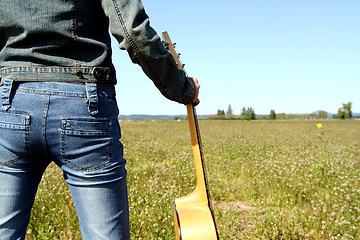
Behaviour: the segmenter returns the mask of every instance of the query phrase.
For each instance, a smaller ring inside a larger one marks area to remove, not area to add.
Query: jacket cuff
[[[195,97],[196,91],[195,83],[194,82],[191,78],[186,76],[185,72],[181,70],[179,70],[180,79],[182,79],[182,81],[177,81],[176,84],[161,91],[164,96],[170,100],[176,101],[176,102],[187,105],[193,101]]]

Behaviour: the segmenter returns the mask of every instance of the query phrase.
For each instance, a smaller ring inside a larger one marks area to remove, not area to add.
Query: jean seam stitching
[[[0,162],[0,165],[4,166],[8,166],[9,164],[14,163],[22,159],[23,158],[18,157],[16,158],[15,158],[5,162]]]
[[[75,0],[73,2],[73,8],[72,25],[73,35],[75,42],[76,40],[77,46],[75,53],[76,54],[75,59],[75,65],[77,68],[80,64],[79,63],[79,44],[77,32],[77,16],[78,6],[78,2],[79,1]]]
[[[51,91],[43,90],[31,89],[19,87],[16,91],[27,93],[41,94],[44,95],[54,95],[58,96],[71,97],[86,98],[86,94],[76,93],[70,93]]]
[[[151,65],[146,59],[146,58],[135,42],[133,38],[131,36],[126,26],[123,16],[120,11],[120,9],[115,0],[112,0],[116,13],[122,29],[123,29],[124,33],[130,44],[134,49],[137,54],[139,55],[139,59],[144,62],[150,71],[151,75],[158,81],[156,82],[160,82],[160,80],[156,73],[151,66]]]
[[[30,152],[29,137],[30,131],[29,133],[30,129],[30,117],[25,117],[25,156],[30,156]],[[26,115],[29,116],[31,115]]]

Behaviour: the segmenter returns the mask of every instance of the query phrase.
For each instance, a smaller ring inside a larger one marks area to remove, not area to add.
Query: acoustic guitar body
[[[217,240],[217,235],[212,216],[211,212],[207,204],[201,204],[188,207],[182,208],[177,208],[175,204],[174,208],[175,214],[174,212],[175,220],[174,218],[175,226],[175,232],[176,240]]]

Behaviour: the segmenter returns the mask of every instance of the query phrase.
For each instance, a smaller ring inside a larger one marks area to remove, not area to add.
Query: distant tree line
[[[241,110],[240,115],[234,115],[231,104],[229,104],[226,113],[224,110],[220,109],[217,110],[217,114],[212,116],[208,117],[208,119],[212,119],[235,120],[253,120],[258,119],[265,120],[265,119],[269,120],[284,119],[327,119],[330,117],[326,111],[319,111],[314,113],[308,114],[289,114],[281,113],[277,114],[273,108],[268,115],[256,116],[254,108],[250,107],[243,107]],[[333,115],[332,114],[332,118],[337,119],[349,119],[353,118],[352,113],[352,103],[348,102],[347,104],[343,103],[342,106],[338,110],[337,114]]]
[[[343,104],[341,108],[338,109],[337,117],[340,119],[345,119],[352,118],[352,109],[351,111],[352,106],[352,102],[348,102],[347,104]]]
[[[216,119],[235,120],[254,120],[256,119],[256,115],[254,109],[251,107],[245,108],[244,106],[242,109],[240,115],[234,115],[233,112],[232,107],[229,103],[228,108],[229,109],[225,112],[224,110],[218,109],[217,111],[217,115],[208,117],[208,119]]]
[[[251,107],[243,107],[241,111],[240,115],[234,115],[231,104],[228,105],[228,109],[225,113],[225,110],[219,109],[218,108],[217,113],[215,116],[211,116],[207,118],[209,119],[215,119],[234,120],[255,120],[256,118],[255,110]]]

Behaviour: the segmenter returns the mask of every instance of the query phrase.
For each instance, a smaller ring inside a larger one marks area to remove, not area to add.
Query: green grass
[[[200,121],[203,147],[212,202],[221,239],[360,239],[360,234],[360,137],[360,121],[323,121],[323,135],[314,121]],[[187,122],[121,122],[127,164],[131,229],[132,239],[174,239],[173,220],[173,202],[175,198],[185,195],[193,191],[195,180],[190,138]],[[38,192],[26,239],[81,239],[76,214],[69,191],[62,178],[62,173],[52,164],[45,175]]]

